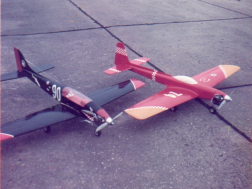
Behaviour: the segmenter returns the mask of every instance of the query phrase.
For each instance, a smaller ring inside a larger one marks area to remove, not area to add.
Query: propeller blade
[[[226,102],[226,100],[223,100],[221,104],[218,106],[218,111]]]
[[[119,117],[124,113],[122,112],[121,112],[113,118],[113,120],[117,119]]]
[[[97,127],[95,132],[98,132],[104,128],[110,123],[106,122],[102,124],[98,127]]]
[[[95,132],[98,132],[104,128],[111,123],[106,122],[102,124],[98,127],[97,127]],[[119,113],[119,114],[115,116],[112,120],[113,121],[119,117],[124,113],[122,112]],[[113,123],[113,122],[112,121],[112,123]]]

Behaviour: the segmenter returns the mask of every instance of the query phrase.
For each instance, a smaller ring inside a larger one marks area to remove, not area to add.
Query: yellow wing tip
[[[240,67],[239,66],[231,65],[220,65],[221,68],[224,73],[226,78],[230,76],[239,70],[240,70]]]
[[[143,107],[139,107],[126,109],[125,112],[132,117],[139,120],[143,120],[153,116],[164,111],[168,110],[168,108],[157,106],[147,106]]]

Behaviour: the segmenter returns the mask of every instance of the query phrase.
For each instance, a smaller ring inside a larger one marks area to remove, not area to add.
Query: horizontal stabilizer
[[[109,75],[112,75],[118,73],[131,69],[131,66],[127,64],[123,64],[125,65],[118,65],[114,67],[108,69],[103,72],[107,74]]]
[[[145,85],[146,84],[136,79],[131,79],[117,84],[112,86],[101,89],[92,93],[87,94],[87,96],[91,98],[94,102],[100,106],[102,106],[110,102],[135,90]]]
[[[12,122],[7,123],[1,126],[0,141],[4,140],[23,134],[42,128],[68,120],[69,120],[78,116],[73,110],[67,107],[60,104],[56,105],[38,112],[36,112],[27,116],[23,118],[21,118]]]
[[[147,58],[141,57],[130,61],[130,63],[137,65],[140,65],[149,61],[150,61],[150,58]]]
[[[1,81],[3,81],[15,79],[25,77],[25,76],[24,72],[14,71],[9,73],[3,74],[1,76]],[[31,66],[32,70],[33,70],[37,73],[38,73],[54,68],[54,66],[50,64],[44,64],[46,65],[42,65],[34,67]]]

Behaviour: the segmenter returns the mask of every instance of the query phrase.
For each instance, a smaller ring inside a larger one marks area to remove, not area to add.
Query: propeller
[[[218,105],[218,109],[219,109],[227,102],[232,101],[231,97],[229,95],[225,95],[224,99],[222,95],[215,95],[215,96],[212,101],[214,105],[215,104]]]
[[[96,128],[95,133],[97,133],[107,126],[107,125],[111,124],[115,124],[112,122],[124,113],[122,112],[121,112],[112,119],[110,118],[111,119],[108,118],[105,123],[102,124]]]

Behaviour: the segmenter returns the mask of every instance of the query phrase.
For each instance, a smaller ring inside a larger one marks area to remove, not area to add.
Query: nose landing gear
[[[216,113],[216,109],[213,107],[209,107],[209,111],[211,114],[215,114]]]

